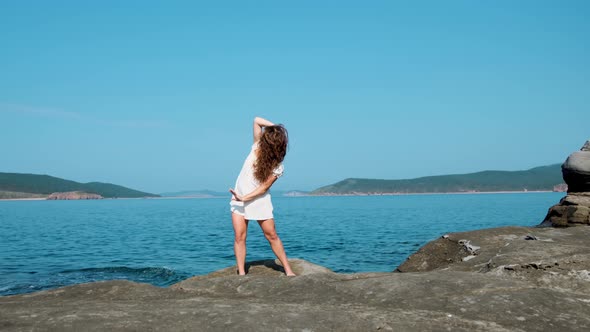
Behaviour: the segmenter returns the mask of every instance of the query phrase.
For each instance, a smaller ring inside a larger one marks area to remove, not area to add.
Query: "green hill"
[[[158,195],[139,191],[113,184],[96,182],[84,183],[80,183],[46,175],[27,174],[15,173],[4,173],[0,172],[0,198],[12,198],[39,197],[39,195],[48,195],[54,192],[60,192],[79,191],[98,194],[106,198],[126,198],[149,197],[157,197]]]
[[[312,195],[338,194],[370,194],[393,193],[438,193],[461,192],[485,192],[508,191],[542,191],[546,190],[551,191],[555,185],[563,183],[560,164],[538,167],[522,171],[484,171],[475,173],[451,175],[431,176],[412,179],[398,180],[356,179],[347,179],[334,184],[322,187],[311,192]]]

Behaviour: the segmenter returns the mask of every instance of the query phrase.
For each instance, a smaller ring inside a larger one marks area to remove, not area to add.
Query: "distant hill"
[[[83,183],[63,179],[47,175],[12,173],[4,173],[0,172],[0,198],[15,198],[38,197],[50,194],[56,192],[63,192],[78,191],[97,194],[107,198],[127,198],[150,197],[158,197],[158,195],[139,191],[113,184],[97,182]]]
[[[401,180],[355,179],[347,179],[334,184],[322,187],[311,192],[310,195],[319,195],[370,194],[397,193],[440,193],[463,192],[486,192],[509,191],[551,191],[557,185],[563,183],[560,164],[538,167],[522,171],[484,171],[475,173],[451,175],[432,176]]]

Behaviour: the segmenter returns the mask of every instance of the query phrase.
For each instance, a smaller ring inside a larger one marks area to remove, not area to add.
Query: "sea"
[[[0,201],[0,295],[22,294],[74,284],[106,280],[123,279],[165,287],[195,275],[203,275],[235,264],[233,253],[233,232],[228,198],[199,199],[116,199],[73,201]],[[300,258],[342,273],[394,271],[406,258],[428,242],[448,233],[504,226],[534,226],[540,223],[550,207],[563,197],[564,193],[530,193],[440,194],[382,196],[335,196],[273,197],[277,232],[282,240],[289,258]],[[250,221],[247,239],[247,261],[275,258],[258,224]]]

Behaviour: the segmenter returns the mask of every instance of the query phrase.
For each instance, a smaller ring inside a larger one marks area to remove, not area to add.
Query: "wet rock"
[[[451,240],[449,234],[446,234],[437,241],[429,242],[412,255],[401,265],[395,270],[398,272],[423,272],[430,271],[449,264],[451,262],[461,261],[465,257],[470,255],[466,248],[456,240]]]

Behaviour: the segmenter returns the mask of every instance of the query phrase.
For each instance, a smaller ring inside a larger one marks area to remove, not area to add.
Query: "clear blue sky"
[[[277,189],[312,189],[350,177],[398,179],[440,174],[472,172],[488,169],[517,170],[560,162],[590,138],[590,1],[226,1],[222,2],[134,1],[4,1],[0,3],[0,171],[48,174],[73,180],[110,182],[152,192],[200,189],[224,190],[233,184],[251,145],[251,120],[258,115],[286,124],[292,139],[284,177],[275,185]]]

